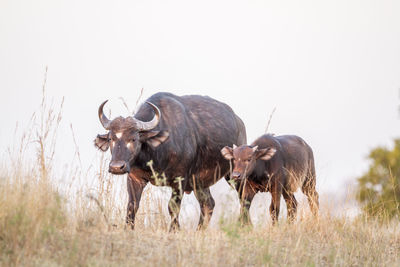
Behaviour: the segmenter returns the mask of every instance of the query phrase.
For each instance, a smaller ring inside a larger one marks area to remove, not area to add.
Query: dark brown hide
[[[244,145],[234,148],[226,147],[221,150],[221,154],[228,160],[233,160],[233,170],[231,176],[235,180],[236,188],[241,199],[241,220],[246,223],[250,222],[248,212],[251,203],[254,197],[257,192],[270,192],[272,196],[270,211],[273,222],[274,223],[278,220],[281,194],[283,196],[287,205],[289,222],[295,219],[297,208],[297,202],[293,193],[301,186],[302,191],[308,198],[309,204],[312,211],[315,216],[318,212],[318,194],[315,189],[316,183],[316,179],[313,154],[312,150],[304,140],[297,136],[291,135],[277,136],[267,135],[263,135],[253,142],[250,146]]]
[[[169,209],[172,219],[171,228],[179,227],[178,219],[180,204],[183,192],[195,191],[195,195],[200,203],[201,211],[199,226],[207,223],[211,215],[215,204],[208,188],[229,172],[229,164],[219,152],[225,146],[246,143],[245,126],[241,120],[228,105],[206,96],[191,95],[187,96],[178,96],[168,93],[157,93],[146,100],[160,109],[160,120],[156,127],[148,131],[140,131],[132,126],[130,117],[126,118],[120,117],[108,122],[109,130],[108,135],[99,135],[94,142],[101,150],[106,150],[108,142],[112,156],[110,164],[110,172],[117,174],[129,173],[128,180],[128,186],[129,200],[127,221],[133,225],[142,190],[148,182],[159,185],[152,175],[148,164],[151,160],[155,171],[160,174],[165,174],[166,179],[165,184],[173,189],[172,197],[169,203]],[[151,121],[154,117],[154,108],[148,104],[143,104],[133,118],[144,122]],[[182,178],[180,182],[176,182],[178,177]]]

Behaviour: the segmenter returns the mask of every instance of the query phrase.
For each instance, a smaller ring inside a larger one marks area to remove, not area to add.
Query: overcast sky
[[[264,133],[270,112],[276,107],[269,131],[277,134],[295,134],[304,138],[315,151],[319,191],[336,192],[348,182],[354,181],[367,167],[366,157],[370,149],[379,145],[390,145],[393,138],[400,136],[399,106],[400,70],[400,1],[344,0],[320,1],[269,1],[265,0],[227,1],[152,1],[112,1],[0,0],[0,112],[1,116],[0,147],[3,152],[11,141],[16,121],[24,125],[40,104],[44,69],[48,66],[47,96],[57,102],[65,96],[64,116],[60,136],[65,158],[74,152],[69,124],[73,125],[83,164],[91,164],[98,152],[93,146],[93,140],[97,133],[105,133],[97,118],[97,108],[102,101],[109,98],[113,116],[128,115],[118,97],[124,97],[133,108],[141,88],[144,88],[144,99],[159,91],[168,91],[179,95],[190,94],[208,95],[226,103],[241,117],[246,125],[249,143]]]

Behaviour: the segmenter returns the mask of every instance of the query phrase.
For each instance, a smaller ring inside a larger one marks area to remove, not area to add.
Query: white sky
[[[393,138],[400,136],[399,114],[400,62],[400,1],[345,0],[323,1],[263,1],[259,0],[233,1],[152,1],[110,1],[0,0],[0,112],[1,116],[0,149],[4,151],[12,139],[16,120],[24,125],[40,104],[41,90],[45,66],[49,66],[47,93],[57,101],[65,96],[64,123],[60,136],[62,149],[68,157],[74,152],[69,124],[73,125],[84,164],[91,164],[97,153],[92,142],[97,133],[104,133],[97,117],[97,108],[102,101],[109,99],[113,115],[127,115],[118,98],[123,96],[133,108],[142,86],[146,97],[159,91],[168,91],[179,95],[188,94],[208,95],[229,104],[243,120],[247,128],[249,143],[264,133],[269,114],[276,107],[270,130],[277,134],[296,134],[304,138],[315,151],[319,191],[336,192],[349,181],[353,181],[368,166],[365,158],[369,150],[378,145],[390,145]]]

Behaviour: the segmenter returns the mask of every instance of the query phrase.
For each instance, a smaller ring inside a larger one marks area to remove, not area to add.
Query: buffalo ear
[[[276,151],[276,149],[272,147],[268,147],[270,148],[263,149],[259,149],[255,152],[256,154],[256,159],[258,159],[265,160],[265,161],[269,160],[275,155]]]
[[[108,134],[104,134],[102,135],[97,135],[96,139],[94,140],[94,144],[96,147],[104,152],[108,150],[109,146],[109,136]]]
[[[225,147],[221,149],[221,153],[225,159],[230,160],[234,159],[233,158],[233,148],[226,146]]]
[[[169,132],[167,131],[161,130],[163,131],[151,131],[141,132],[140,135],[140,140],[141,142],[145,142],[151,146],[152,148],[156,148],[157,147],[168,139],[169,135]]]

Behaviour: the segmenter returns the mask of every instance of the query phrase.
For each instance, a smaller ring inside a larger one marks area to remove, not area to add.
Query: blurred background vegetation
[[[400,182],[400,138],[394,140],[394,145],[392,149],[390,149],[383,147],[377,147],[372,150],[369,155],[370,165],[368,170],[365,174],[358,178],[358,190],[357,199],[362,206],[362,209],[364,213],[375,217],[378,216],[388,219],[399,218],[400,212],[400,190],[399,186]]]

